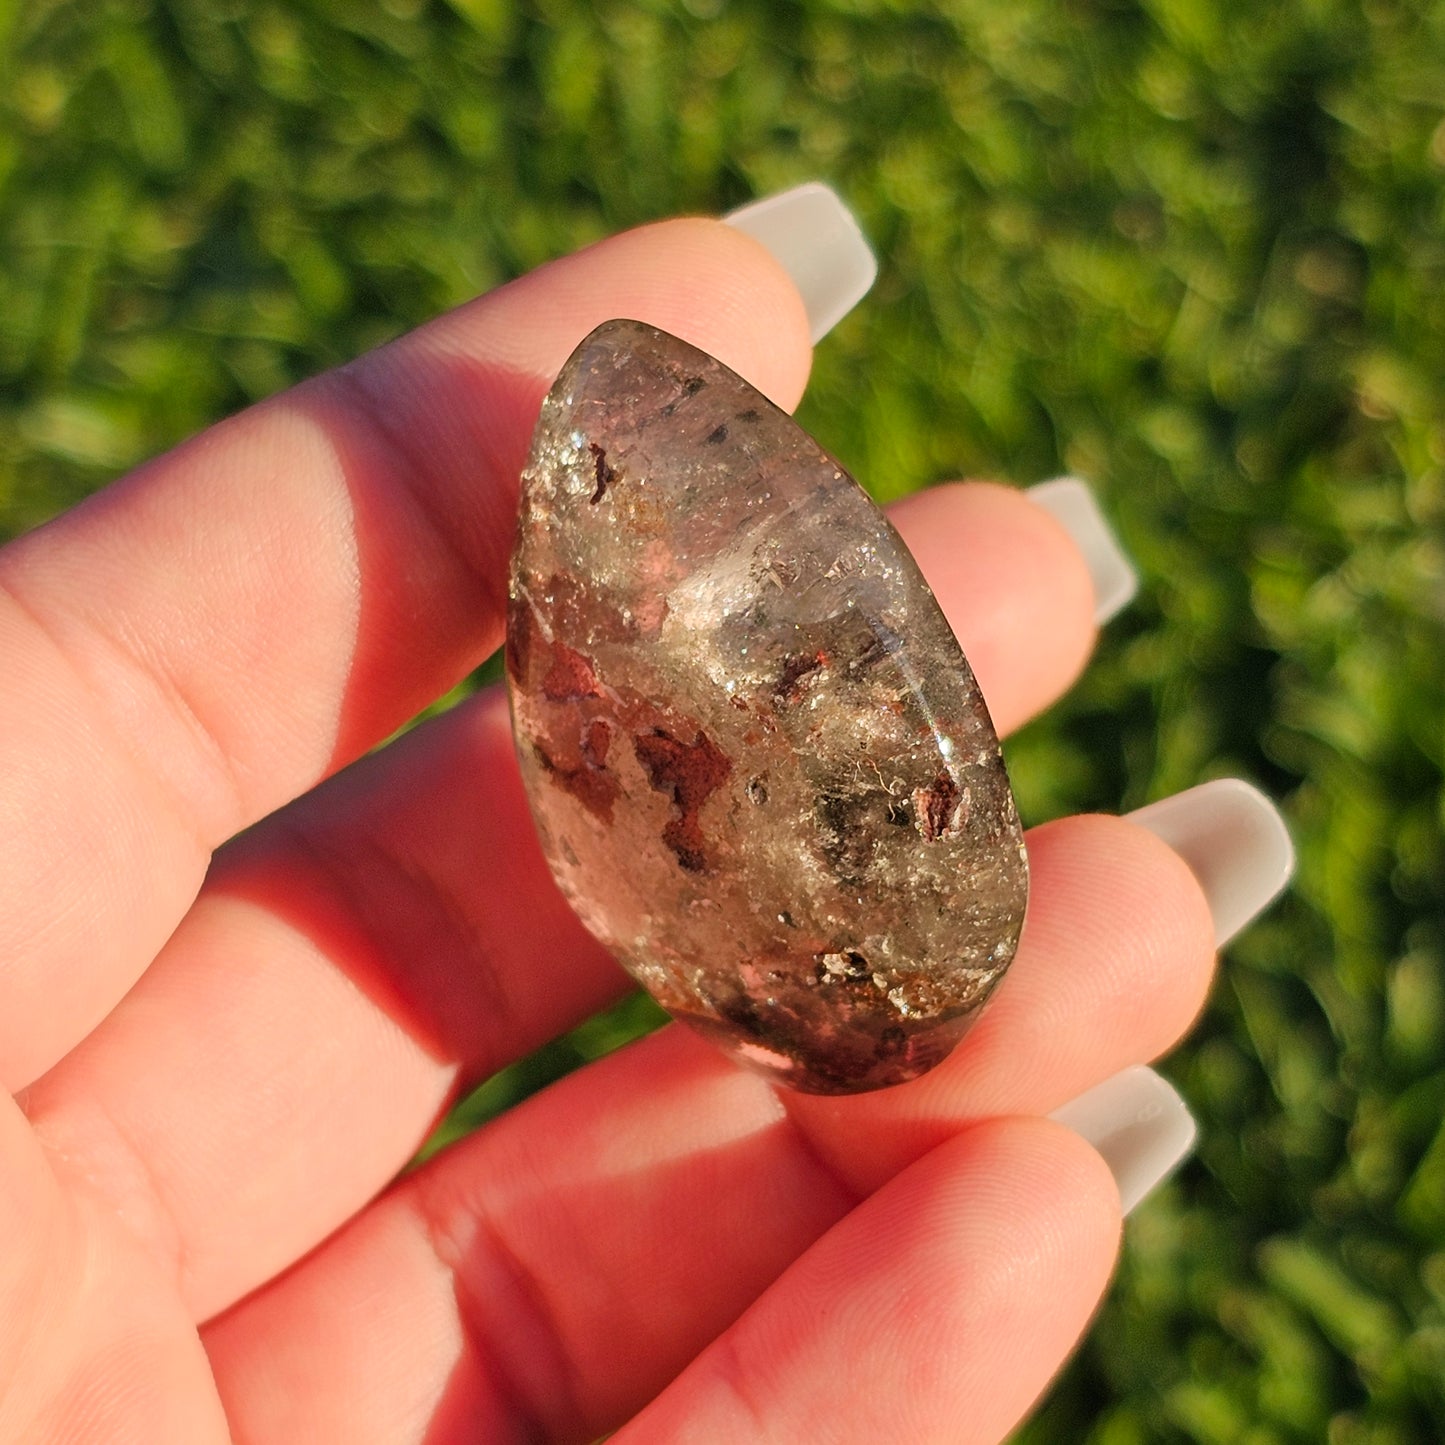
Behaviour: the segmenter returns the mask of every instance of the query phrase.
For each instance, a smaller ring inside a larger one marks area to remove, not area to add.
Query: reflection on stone
[[[851,479],[791,419],[718,362],[668,334],[632,321],[609,321],[575,351],[545,401],[523,482],[520,527],[511,573],[507,666],[520,761],[544,849],[561,888],[586,924],[665,1007],[752,1065],[801,1090],[841,1094],[899,1083],[932,1067],[956,1044],[1013,957],[1023,917],[1028,877],[1019,823],[992,725],[972,674],[938,607],[893,528]]]

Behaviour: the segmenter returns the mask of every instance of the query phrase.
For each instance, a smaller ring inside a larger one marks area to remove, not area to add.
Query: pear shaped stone
[[[659,329],[619,319],[600,326],[574,352],[545,400],[522,484],[519,530],[511,568],[507,666],[520,764],[544,850],[562,890],[587,926],[666,1008],[755,1067],[803,1091],[844,1094],[896,1084],[932,1068],[959,1040],[1012,959],[1024,916],[1028,876],[1021,830],[993,727],[969,665],[899,536],[854,481],[783,412],[716,360]]]

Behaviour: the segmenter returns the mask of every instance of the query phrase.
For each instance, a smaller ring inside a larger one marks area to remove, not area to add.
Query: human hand
[[[809,316],[786,272],[754,240],[714,222],[682,220],[627,234],[526,277],[357,362],[221,424],[0,553],[6,917],[0,928],[0,1064],[8,1089],[0,1130],[0,1440],[104,1442],[586,1440],[614,1428],[624,1441],[998,1441],[1044,1386],[1093,1311],[1114,1259],[1120,1197],[1099,1153],[1042,1114],[1172,1044],[1201,1003],[1223,905],[1243,877],[1262,905],[1268,822],[1248,798],[1229,812],[1175,804],[1170,847],[1136,822],[1074,817],[1031,832],[1031,910],[1020,953],[995,1002],[952,1060],[917,1084],[851,1100],[781,1096],[675,1025],[574,1075],[399,1182],[394,1177],[455,1093],[618,997],[628,984],[558,898],[534,841],[500,697],[487,692],[353,764],[499,644],[518,473],[541,396],[574,343],[602,319],[632,315],[687,337],[791,407],[809,369]],[[973,483],[915,496],[893,512],[970,656],[1001,731],[1048,705],[1078,673],[1092,644],[1097,593],[1083,554],[1051,514],[1020,493]]]

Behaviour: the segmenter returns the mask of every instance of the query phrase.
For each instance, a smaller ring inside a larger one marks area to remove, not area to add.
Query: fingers
[[[0,1238],[7,1242],[0,1254],[0,1424],[6,1423],[2,1405],[17,1394],[16,1368],[23,1355],[22,1346],[47,1297],[57,1290],[51,1268],[64,1221],[63,1197],[24,1118],[12,1099],[0,1097],[0,1220]]]
[[[294,1439],[296,1398],[307,1398],[314,1438],[358,1442],[449,1436],[436,1412],[454,1426],[466,1420],[472,1439],[591,1440],[640,1406],[803,1248],[840,1218],[853,1201],[803,1151],[764,1081],[741,1073],[702,1042],[673,1027],[564,1080],[405,1181],[297,1270],[210,1327],[206,1344],[241,1439]],[[365,1298],[388,1302],[380,1319],[363,1319]],[[386,1362],[399,1349],[399,1370]]]
[[[411,735],[253,832],[222,857],[205,896],[144,980],[89,1040],[31,1092],[30,1106],[77,1170],[105,1180],[183,1273],[182,1287],[199,1318],[211,1314],[308,1249],[378,1189],[405,1162],[460,1080],[487,1074],[584,1017],[624,987],[620,971],[582,930],[551,884],[519,786],[503,702],[496,694]],[[932,538],[931,581],[965,645],[992,675],[1005,725],[1042,706],[1069,680],[1092,634],[1085,568],[1053,520],[1014,491],[976,485],[942,489],[931,507],[902,509],[898,520],[910,545]],[[1074,642],[1051,653],[1056,670],[1030,664],[1015,678],[1006,663],[1040,627]],[[998,585],[981,591],[973,579],[992,568]],[[234,1178],[239,1158],[251,1161],[242,1180]],[[996,568],[997,553],[1019,566]]]
[[[928,1078],[886,1094],[839,1101],[764,1098],[764,1116],[775,1121],[784,1107],[809,1157],[854,1196],[866,1192],[968,1122],[997,1113],[1046,1112],[1127,1065],[1162,1052],[1193,1013],[1209,973],[1210,921],[1190,875],[1157,840],[1119,819],[1080,819],[1034,832],[1036,925],[1031,924],[1010,976],[984,1020],[948,1062]],[[271,1236],[293,1257],[323,1232],[309,1202],[316,1195],[338,1209],[333,1172],[355,1188],[350,1152],[375,1165],[370,1136],[393,1129],[386,1097],[407,1082],[391,1056],[378,1047],[368,1064],[329,1057],[335,1091],[309,1073],[298,1088],[284,1070],[237,1094],[259,1117],[252,1135],[244,1102],[197,1101],[216,1121],[189,1157],[185,1132],[146,1140],[149,1186],[169,1189],[168,1214],[181,1236],[192,1301],[237,1292],[277,1268]],[[560,1113],[530,1113],[515,1154],[460,1155],[463,1180],[474,1167],[478,1197],[515,1167],[542,1181],[537,1186],[580,1209],[579,1191],[565,1173],[569,1160],[592,1158],[609,1126],[614,1140],[631,1142],[608,1167],[631,1176],[641,1192],[652,1178],[662,1199],[656,1209],[681,1208],[678,1182],[669,1170],[650,1174],[651,1149],[666,1163],[674,1154],[663,1141],[670,1130],[708,1153],[712,1127],[750,1135],[759,1125],[728,1116],[707,1089],[682,1093],[675,1123],[615,1121],[586,1112],[584,1129],[571,1118],[579,1096],[556,1088],[546,1095]],[[743,1270],[743,1244],[732,1232],[712,1236],[704,1213],[694,1256],[681,1248],[681,1224],[667,1216],[681,1274],[677,1288],[690,1297],[719,1237],[730,1239],[730,1268]],[[97,1167],[81,1132],[95,1116],[56,1099],[41,1123],[87,1171]],[[635,1086],[644,1099],[678,1095],[676,1082],[657,1069]],[[628,1250],[646,1245],[627,1236],[603,1294],[627,1289]],[[551,1223],[559,1236],[596,1233],[582,1215],[565,1212]],[[580,1095],[599,1109],[616,1100],[590,1072]],[[669,1048],[690,1049],[729,1079],[731,1067],[685,1036]],[[555,1262],[549,1247],[539,1246],[531,1266],[542,1273]],[[192,1089],[202,1088],[199,1056],[190,1057]],[[145,1206],[129,1199],[115,1203],[136,1220]],[[162,1058],[162,1088],[179,1079]],[[265,1167],[268,1149],[283,1161],[274,1173]],[[644,1223],[650,1216],[634,1198],[628,1207]],[[225,1157],[249,1161],[240,1178]],[[273,1097],[300,1118],[295,1128]],[[747,1188],[771,1188],[760,1175]],[[311,1233],[297,1234],[296,1216]]]
[[[910,1399],[925,1409],[906,1429],[874,1429],[858,1439],[996,1439],[1052,1372],[1096,1301],[1112,1256],[1119,1202],[1099,1159],[1045,1123],[988,1125],[937,1150],[848,1218],[859,1197],[820,1157],[772,1091],[675,1026],[564,1080],[410,1177],[303,1265],[210,1327],[205,1338],[241,1439],[337,1438],[356,1442],[464,1438],[592,1439],[631,1416],[768,1290],[736,1334],[681,1379],[652,1425],[661,1440],[689,1414],[732,1431],[730,1387],[756,1389],[758,1439],[817,1439],[795,1428],[794,1406],[838,1418],[823,1391],[866,1377],[881,1403]],[[938,1422],[972,1393],[978,1436],[947,1434]],[[860,1155],[878,1143],[866,1127],[854,1136]],[[820,1251],[772,1283],[821,1239]],[[873,1346],[853,1336],[873,1322]],[[699,1427],[700,1440],[733,1438]]]
[[[157,1285],[152,1263],[115,1219],[66,1197],[18,1107],[7,1096],[0,1099],[0,1323],[0,1440],[18,1441],[143,1440],[173,1445],[204,1445],[229,1439],[199,1342],[172,1287]]]
[[[504,696],[493,690],[366,760],[222,854],[204,895],[147,975],[97,1031],[27,1094],[27,1108],[68,1170],[101,1186],[168,1264],[197,1317],[206,1317],[288,1264],[330,1232],[402,1167],[463,1079],[485,1076],[623,992],[625,978],[558,896],[539,851],[516,769]]]
[[[954,1133],[961,1122],[1012,1113],[1045,1114],[1128,1065],[1156,1058],[1181,1038],[1203,1005],[1215,962],[1213,919],[1199,883],[1181,858],[1152,834],[1126,819],[1088,816],[1063,819],[1028,831],[1031,878],[1029,908],[1017,959],[979,1021],[945,1065],[904,1088],[841,1100],[788,1094],[786,1106],[826,1160],[859,1193],[866,1193]],[[873,1143],[865,1152],[855,1146],[860,1128]]]
[[[7,779],[0,888],[12,903],[0,925],[0,1075],[12,1088],[29,1081],[88,1030],[137,978],[194,897],[212,847],[383,737],[498,645],[518,473],[541,396],[574,344],[599,321],[632,315],[680,333],[731,364],[785,406],[797,401],[809,367],[808,320],[788,276],[754,240],[716,222],[679,220],[620,236],[526,277],[352,364],[225,422],[0,553],[0,645],[8,677],[0,703],[0,751]]]
[[[1044,1121],[1016,1119],[979,1127],[925,1157],[869,1199],[808,1250],[759,1300],[616,1438],[620,1445],[693,1441],[716,1445],[783,1445],[803,1439],[860,1445],[886,1439],[945,1445],[996,1445],[1024,1415],[1077,1342],[1105,1287],[1118,1241],[1118,1202],[1109,1174],[1086,1144]]]
[[[1012,488],[976,482],[922,491],[901,501],[889,512],[950,620],[977,677],[997,730],[1006,734],[1056,700],[1080,674],[1094,645],[1094,582],[1077,545],[1055,518]]]

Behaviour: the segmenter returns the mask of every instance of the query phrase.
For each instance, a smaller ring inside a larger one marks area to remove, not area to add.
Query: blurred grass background
[[[24,530],[195,428],[596,236],[673,211],[717,211],[809,177],[832,179],[856,208],[883,261],[876,292],[821,348],[803,422],[884,499],[960,473],[1035,480],[1067,470],[1093,478],[1143,574],[1142,592],[1070,699],[1008,748],[1025,818],[1132,806],[1217,774],[1251,777],[1285,804],[1302,856],[1294,893],[1230,950],[1208,1017],[1168,1066],[1202,1119],[1199,1158],[1131,1223],[1120,1281],[1086,1347],[1021,1437],[1024,1442],[1400,1445],[1445,1440],[1445,400],[1445,6],[1401,0],[1312,0],[1244,7],[1217,0],[715,0],[510,4],[503,0],[168,0],[0,0],[0,530]],[[489,1084],[457,1119],[461,1128],[650,1022],[649,1008],[631,1004]]]

